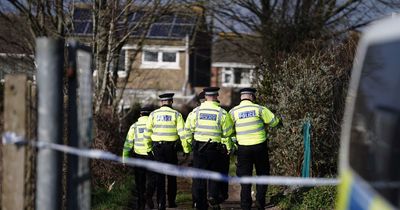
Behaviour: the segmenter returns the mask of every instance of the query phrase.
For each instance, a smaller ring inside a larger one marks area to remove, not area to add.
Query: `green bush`
[[[323,176],[336,174],[338,154],[340,125],[343,114],[344,104],[354,48],[354,42],[348,42],[321,50],[315,50],[314,52],[280,55],[270,67],[261,67],[256,78],[259,78],[258,84],[259,102],[269,108],[274,112],[283,115],[284,128],[278,129],[272,129],[270,133],[270,148],[271,170],[272,174],[296,176],[300,176],[303,157],[303,139],[302,128],[305,121],[310,119],[311,125],[312,176]]]

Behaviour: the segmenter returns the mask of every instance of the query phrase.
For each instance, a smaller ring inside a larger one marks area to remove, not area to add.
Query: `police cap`
[[[174,93],[166,93],[159,95],[159,97],[161,101],[166,100],[172,100],[174,95]]]
[[[198,99],[200,100],[205,98],[205,94],[204,91],[200,92],[198,95]]]
[[[203,90],[205,94],[205,96],[219,95],[218,94],[218,92],[220,88],[218,87],[207,87],[203,89]]]
[[[257,90],[255,88],[247,87],[249,88],[244,88],[240,89],[240,94],[250,94],[255,95],[255,94]]]
[[[148,106],[144,106],[140,109],[140,113],[150,113],[152,111],[152,107]]]

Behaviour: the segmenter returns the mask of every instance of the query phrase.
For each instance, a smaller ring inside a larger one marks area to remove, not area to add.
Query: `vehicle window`
[[[350,166],[377,191],[395,206],[399,207],[398,201],[400,197],[400,40],[396,41],[372,45],[368,47],[365,59],[363,62],[362,72],[358,89],[351,130],[350,149],[349,157],[350,161]]]

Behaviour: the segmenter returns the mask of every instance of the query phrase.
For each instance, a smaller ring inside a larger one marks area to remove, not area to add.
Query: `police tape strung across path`
[[[334,178],[307,178],[295,177],[273,176],[245,176],[243,177],[229,176],[215,172],[183,166],[178,166],[154,161],[132,158],[126,158],[124,162],[126,165],[143,167],[152,171],[169,175],[191,178],[197,178],[217,180],[233,183],[252,184],[285,185],[290,186],[294,185],[303,186],[318,186],[337,185],[340,181]],[[18,146],[23,146],[28,145],[42,149],[49,149],[75,155],[94,159],[107,160],[122,163],[122,158],[116,155],[106,151],[94,149],[80,149],[64,145],[56,144],[40,141],[28,141],[14,133],[6,132],[2,134],[2,144],[14,144]]]

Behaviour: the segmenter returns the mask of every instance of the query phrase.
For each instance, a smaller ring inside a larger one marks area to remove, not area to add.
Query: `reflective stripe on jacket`
[[[184,152],[188,152],[189,147],[185,138],[184,121],[182,115],[177,111],[167,106],[163,106],[156,110],[151,113],[146,124],[146,128],[144,137],[146,142],[146,144],[148,151],[151,151],[151,141],[176,141],[180,137]]]
[[[248,100],[243,100],[239,105],[235,107],[229,112],[235,125],[236,137],[239,145],[253,145],[261,143],[265,141],[267,137],[266,135],[265,124],[269,124],[271,127],[275,127],[279,123],[279,119],[267,108],[254,103]]]
[[[218,103],[210,101],[205,101],[201,105],[191,112],[188,117],[185,126],[188,136],[188,138],[193,138],[192,134],[194,134],[194,139],[197,141],[207,142],[210,138],[214,142],[221,142],[221,137],[224,138],[230,137],[233,131],[231,126],[233,125],[232,120],[230,116],[224,109],[220,107]]]
[[[138,121],[131,126],[128,132],[124,145],[122,157],[124,158],[129,157],[130,154],[129,154],[133,147],[135,153],[142,155],[147,155],[147,149],[145,145],[144,138],[143,134],[144,134],[148,117],[149,116],[143,116],[138,119]]]

